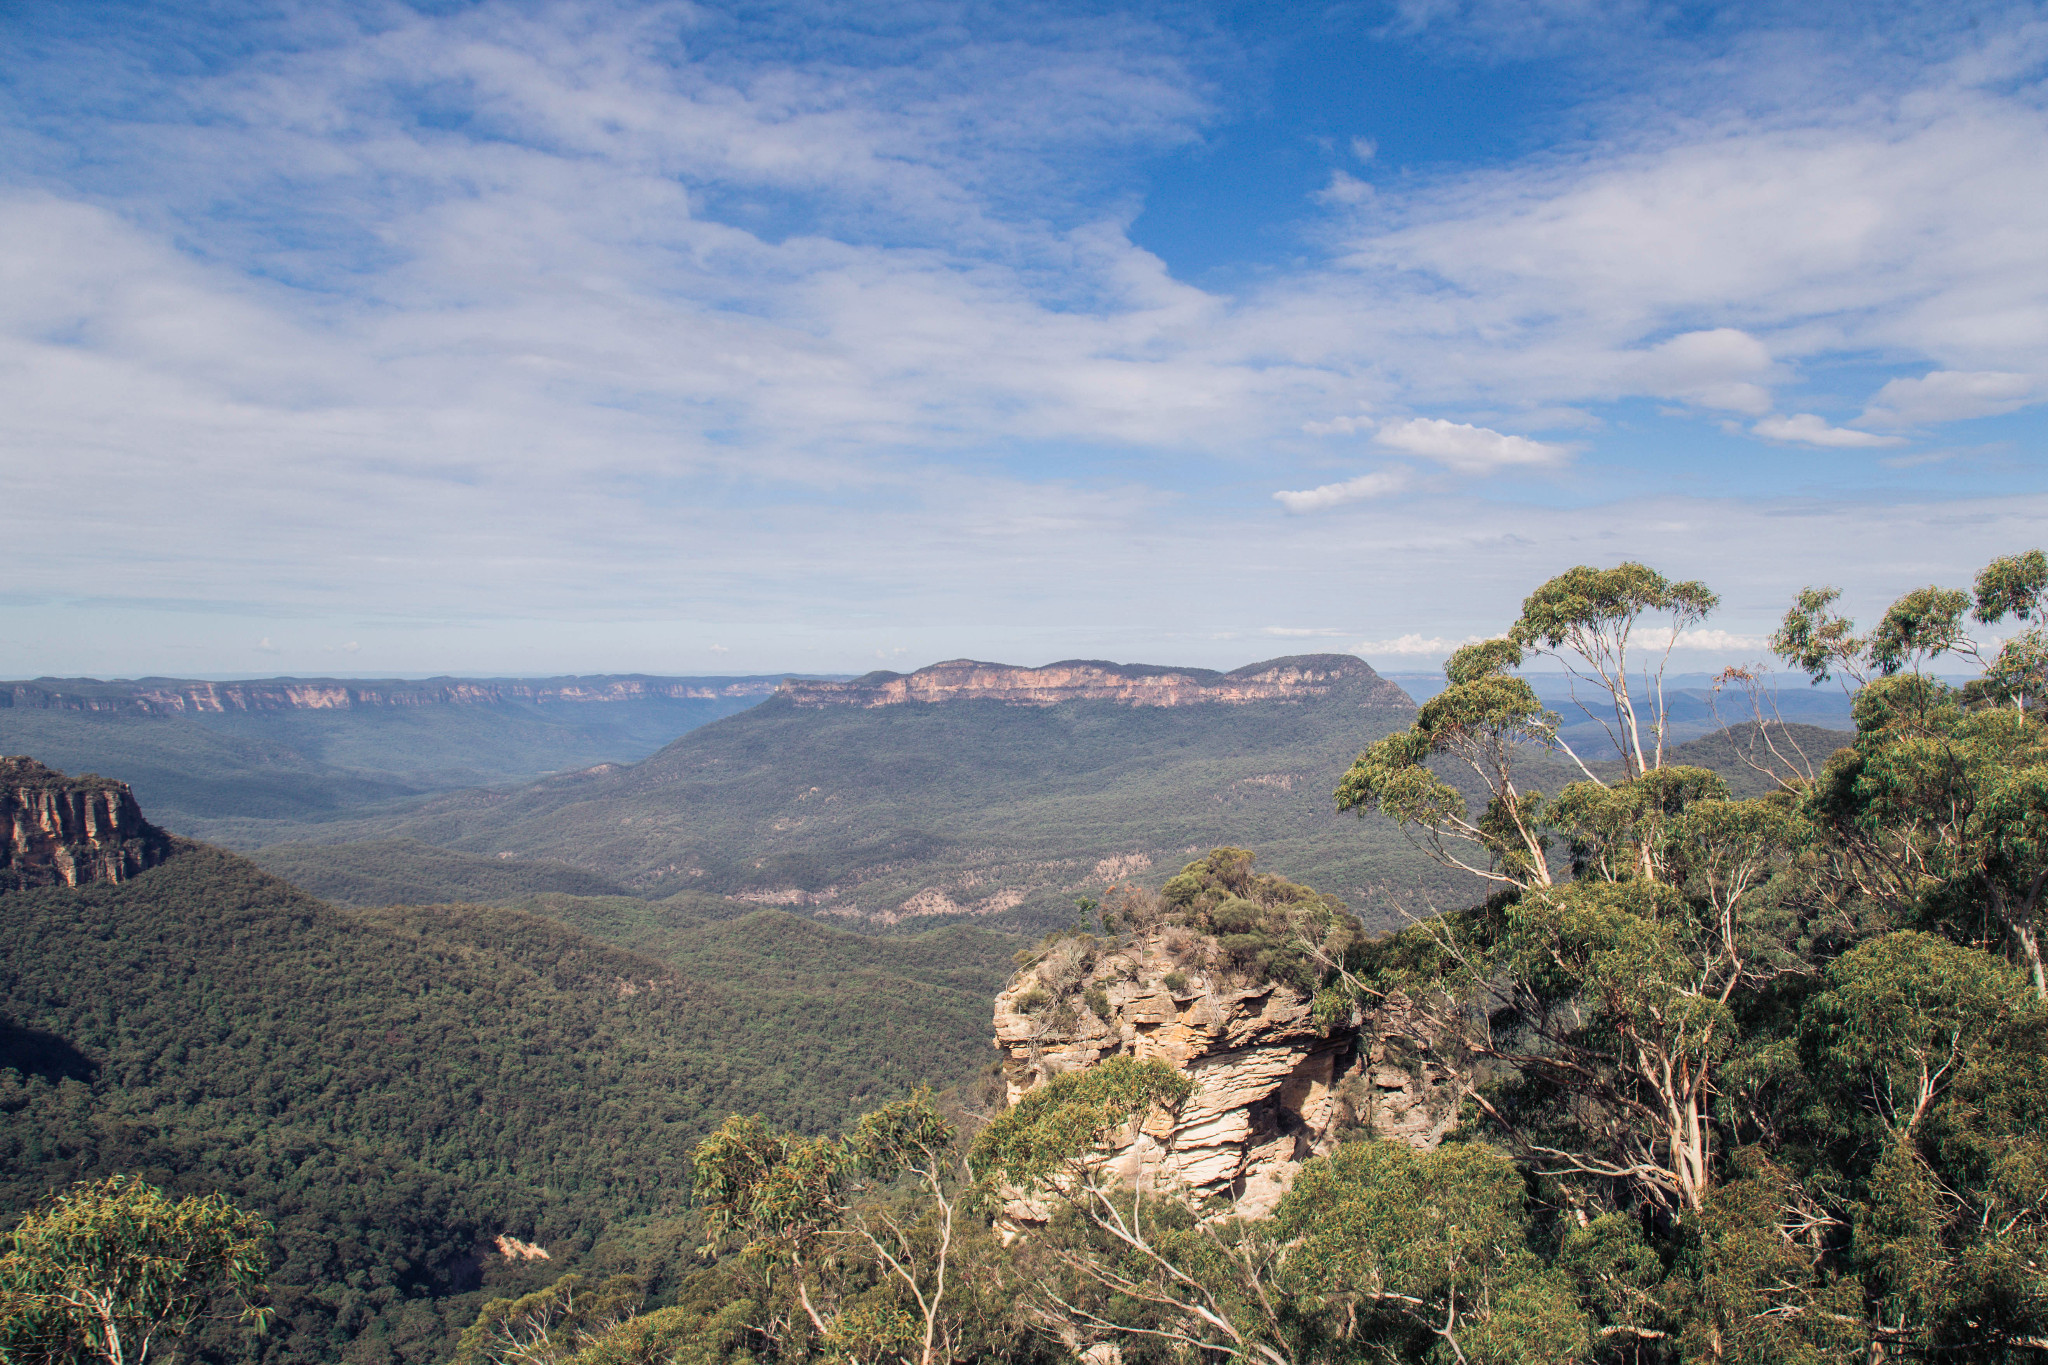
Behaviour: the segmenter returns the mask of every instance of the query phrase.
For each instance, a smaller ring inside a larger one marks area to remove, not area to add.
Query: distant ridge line
[[[0,683],[0,708],[166,715],[199,713],[400,708],[442,705],[500,705],[513,702],[549,704],[622,702],[655,699],[707,699],[771,695],[785,674],[732,677],[672,677],[653,675],[571,675],[531,679],[473,679],[446,677],[420,680],[280,678],[222,682],[167,678],[110,681],[48,678]]]
[[[1157,707],[1344,699],[1364,707],[1413,709],[1414,703],[1403,690],[1352,655],[1312,654],[1269,659],[1225,673],[1207,669],[1088,660],[1068,660],[1033,668],[967,659],[946,660],[906,675],[880,670],[849,681],[788,678],[776,692],[796,707],[858,706],[865,707],[986,699],[1011,705],[1046,706],[1084,700]]]

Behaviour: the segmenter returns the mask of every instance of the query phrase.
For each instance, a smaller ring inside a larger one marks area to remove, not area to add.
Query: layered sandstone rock
[[[93,777],[71,778],[27,757],[0,757],[0,891],[55,885],[74,886],[91,882],[121,882],[162,861],[170,853],[170,837],[145,821],[128,785]]]
[[[1107,701],[1136,706],[1175,706],[1346,698],[1361,706],[1413,709],[1408,695],[1354,656],[1326,655],[1295,656],[1258,663],[1230,672],[1073,660],[1033,669],[964,659],[942,662],[906,675],[879,671],[848,682],[787,679],[778,692],[800,707],[843,705],[868,707],[963,700],[993,700],[1013,705],[1050,706],[1070,701]]]
[[[1165,1061],[1196,1083],[1192,1097],[1174,1114],[1156,1112],[1113,1136],[1103,1163],[1122,1178],[1184,1188],[1201,1198],[1226,1198],[1237,1215],[1257,1217],[1271,1212],[1304,1162],[1365,1124],[1383,1136],[1426,1148],[1435,1146],[1454,1119],[1459,1090],[1455,1067],[1435,1053],[1420,1017],[1399,1002],[1375,1016],[1318,1022],[1309,993],[1277,982],[1237,983],[1186,965],[1192,954],[1185,931],[1169,928],[1118,944],[1095,946],[1074,938],[1056,944],[1043,960],[1019,972],[996,1000],[994,1021],[1011,1104],[1052,1077],[1122,1054]],[[1042,1220],[1043,1206],[1023,1198],[1008,1210],[1014,1223]]]

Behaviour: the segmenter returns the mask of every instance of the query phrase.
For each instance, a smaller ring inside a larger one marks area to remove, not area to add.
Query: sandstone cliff
[[[851,681],[785,680],[778,692],[799,707],[846,706],[876,707],[915,702],[994,700],[1013,705],[1050,706],[1069,701],[1108,701],[1135,706],[1176,706],[1326,699],[1349,700],[1362,707],[1413,709],[1413,702],[1400,687],[1378,676],[1370,666],[1350,655],[1320,654],[1274,659],[1221,674],[1210,670],[1071,660],[1034,669],[962,659],[936,664],[907,675],[879,671]]]
[[[25,757],[0,757],[0,891],[55,885],[74,886],[90,882],[121,882],[164,860],[171,848],[170,837],[145,821],[128,785],[91,776],[72,778]]]
[[[536,679],[451,679],[373,681],[293,678],[223,682],[155,678],[109,682],[90,679],[53,679],[0,683],[0,707],[158,715],[254,711],[379,709],[450,705],[484,706],[523,702],[547,705],[618,702],[668,698],[698,700],[769,695],[779,686],[780,678],[674,678],[633,675]]]
[[[1105,1164],[1125,1179],[1183,1187],[1201,1198],[1224,1199],[1244,1217],[1270,1214],[1303,1163],[1358,1128],[1424,1148],[1434,1147],[1454,1121],[1461,1088],[1453,1060],[1437,1055],[1426,1027],[1397,997],[1372,1015],[1315,995],[1319,972],[1307,947],[1336,958],[1356,939],[1358,925],[1333,900],[1251,871],[1249,854],[1221,848],[1168,882],[1163,899],[1128,889],[1107,919],[1125,933],[1107,940],[1078,934],[1057,940],[1019,971],[996,999],[994,1022],[1011,1104],[1054,1076],[1122,1054],[1169,1063],[1196,1083],[1193,1095],[1176,1114],[1156,1113],[1114,1136]],[[1043,1207],[1026,1198],[1010,1205],[1009,1218],[1023,1224],[1044,1218]]]

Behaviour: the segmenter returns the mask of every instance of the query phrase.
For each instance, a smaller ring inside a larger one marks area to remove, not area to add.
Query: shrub
[[[1364,937],[1363,928],[1338,899],[1275,876],[1254,871],[1255,855],[1247,850],[1220,846],[1169,879],[1156,898],[1136,888],[1126,888],[1115,910],[1116,920],[1139,934],[1161,929],[1160,942],[1167,952],[1182,961],[1202,965],[1228,978],[1280,981],[1308,994],[1328,975],[1316,960],[1317,953],[1340,962]]]

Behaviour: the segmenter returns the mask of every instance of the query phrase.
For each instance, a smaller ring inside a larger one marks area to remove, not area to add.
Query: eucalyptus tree
[[[118,1175],[58,1192],[20,1220],[0,1257],[0,1359],[24,1362],[100,1361],[110,1365],[144,1365],[154,1357],[176,1358],[177,1346],[196,1320],[227,1314],[262,1332],[270,1313],[261,1304],[269,1261],[263,1245],[271,1225],[214,1194],[173,1199],[150,1184]]]
[[[2048,555],[2037,549],[1992,560],[1976,577],[1971,591],[1931,585],[1911,590],[1894,601],[1868,635],[1857,635],[1854,622],[1836,609],[1842,593],[1832,586],[1803,588],[1769,642],[1774,653],[1818,684],[1839,674],[1858,685],[1904,672],[1919,674],[1935,659],[1949,654],[1969,661],[1984,674],[1980,691],[2024,711],[2028,697],[2039,697],[2048,678],[2048,638],[2039,624],[2048,592]],[[1969,634],[1969,620],[1994,627],[2010,617],[2026,627],[2000,641],[1978,641]]]
[[[1735,802],[1719,774],[1668,762],[1665,670],[1678,633],[1701,622],[1718,601],[1710,589],[1631,563],[1605,570],[1579,566],[1539,586],[1503,638],[1460,649],[1446,663],[1447,688],[1421,708],[1411,729],[1379,741],[1360,755],[1336,792],[1339,810],[1379,811],[1395,819],[1434,857],[1491,881],[1500,891],[1483,907],[1418,923],[1404,936],[1418,946],[1391,946],[1354,984],[1423,1001],[1445,1034],[1510,1082],[1478,1089],[1473,1098],[1505,1138],[1553,1173],[1610,1183],[1673,1218],[1699,1212],[1716,1177],[1718,1070],[1740,1045],[1745,999],[1782,973],[1804,970],[1793,943],[1801,929],[1781,906],[1790,850],[1804,838],[1803,819],[1788,803]],[[1513,673],[1534,652],[1558,658],[1575,682],[1607,698],[1586,711],[1607,728],[1621,772],[1607,777],[1566,746],[1527,682]],[[1519,782],[1515,764],[1531,749],[1564,748],[1583,776],[1552,798]],[[1439,769],[1476,774],[1488,800],[1478,816]]]
[[[2048,1000],[2048,963],[2044,963],[2042,901],[2048,886],[2048,736],[2027,705],[2048,690],[2048,640],[2039,624],[2048,596],[2048,555],[2036,550],[1995,559],[1977,575],[1971,593],[1929,585],[1899,597],[1866,637],[1833,608],[1840,595],[1834,587],[1804,589],[1771,641],[1776,653],[1818,683],[1838,673],[1865,685],[1855,701],[1856,739],[1817,775],[1806,804],[1824,833],[1834,895],[1866,902],[1898,920],[1936,925],[1963,940],[2006,951]],[[1927,665],[1944,654],[1968,659],[1983,675],[1958,690],[1927,674]],[[2027,626],[1995,646],[1969,636],[1965,617],[1994,626],[2010,617]]]
[[[923,1090],[862,1116],[844,1137],[811,1137],[772,1130],[758,1119],[733,1115],[692,1154],[695,1197],[713,1238],[744,1237],[743,1257],[786,1270],[817,1345],[836,1355],[926,1365],[953,1359],[960,1325],[955,1274],[963,1232],[957,1129]],[[882,1293],[838,1297],[817,1293],[847,1259],[826,1251],[847,1248]],[[883,1192],[899,1178],[908,1178],[916,1196],[908,1212],[893,1208]],[[762,1331],[778,1345],[801,1332],[770,1312]]]

